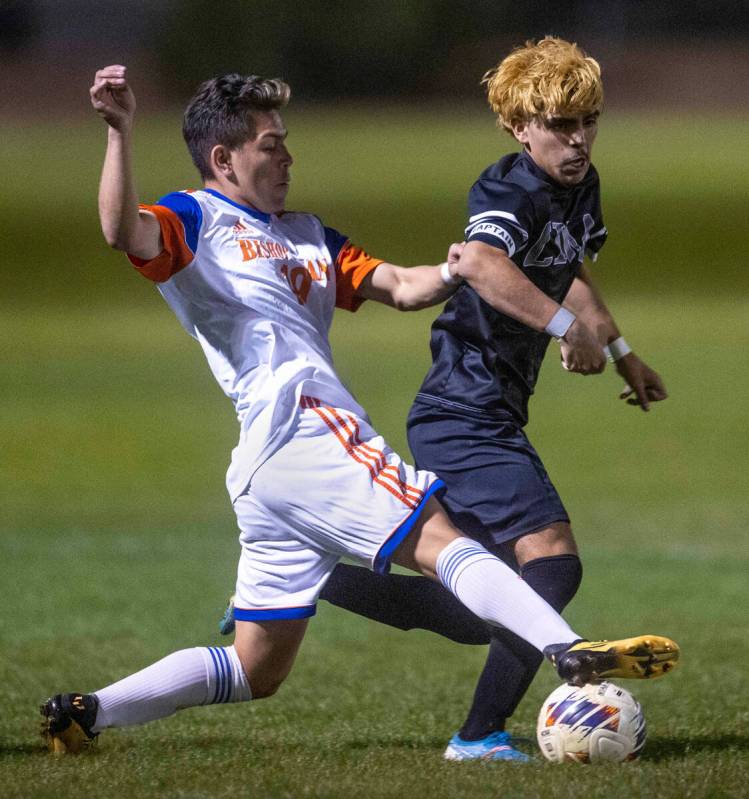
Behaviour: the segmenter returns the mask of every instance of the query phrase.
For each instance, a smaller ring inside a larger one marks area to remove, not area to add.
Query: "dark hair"
[[[275,110],[287,105],[290,95],[290,87],[280,79],[267,79],[253,75],[247,76],[231,73],[207,81],[201,84],[186,108],[183,121],[183,136],[194,163],[204,180],[214,177],[208,158],[213,147],[220,144],[234,150],[255,137],[256,130],[252,112]]]

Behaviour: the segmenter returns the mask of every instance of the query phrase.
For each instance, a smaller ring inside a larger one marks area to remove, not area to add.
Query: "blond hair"
[[[603,101],[603,89],[599,64],[575,44],[556,37],[547,36],[538,42],[529,41],[523,46],[517,48],[494,68],[483,76],[482,83],[486,85],[489,104],[497,116],[499,124],[511,133],[513,123],[559,114],[572,115],[592,113],[601,109]]]

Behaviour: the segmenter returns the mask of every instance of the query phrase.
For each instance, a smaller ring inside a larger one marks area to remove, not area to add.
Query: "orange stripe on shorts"
[[[343,418],[332,408],[327,405],[313,409],[320,416],[342,445],[346,451],[354,460],[367,468],[373,481],[385,489],[412,510],[419,504],[414,500],[382,478],[388,478],[398,485],[391,475],[382,475],[382,467],[378,464],[379,468],[369,460],[372,456],[364,453],[357,452],[358,447],[351,444],[352,432]],[[384,459],[384,453],[374,450],[380,457]],[[348,434],[348,438],[344,437],[340,431],[344,430]],[[329,419],[328,414],[332,416],[334,420]]]
[[[393,480],[404,495],[411,494],[420,501],[423,496],[423,491],[415,487],[409,485],[402,480],[398,471],[395,465],[387,463],[384,453],[381,451],[373,448],[361,441],[360,432],[360,428],[355,418],[349,415],[348,420],[354,429],[353,434],[353,439],[358,449],[362,449],[371,454],[370,457],[377,457],[380,465],[377,472],[384,473],[392,470],[393,475],[387,474],[382,475]]]

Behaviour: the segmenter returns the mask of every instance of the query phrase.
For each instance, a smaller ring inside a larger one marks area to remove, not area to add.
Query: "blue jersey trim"
[[[374,559],[373,566],[373,572],[380,574],[387,574],[390,569],[390,559],[397,548],[411,532],[428,499],[438,491],[445,489],[445,483],[439,479],[435,479],[426,492],[420,503],[407,518],[391,535],[383,544]]]
[[[307,618],[316,614],[316,605],[304,606],[285,608],[257,609],[252,609],[234,608],[234,620],[245,621],[260,621],[283,620]]]
[[[203,219],[202,209],[196,199],[189,194],[182,192],[175,192],[166,195],[158,200],[156,204],[164,206],[176,213],[184,226],[185,234],[185,240],[193,255],[197,251],[199,235]]]
[[[205,188],[204,191],[258,219],[268,224],[271,215],[249,206],[245,206],[235,202],[217,191],[209,188]]]
[[[324,226],[325,243],[330,253],[332,261],[335,263],[340,252],[343,247],[349,239],[335,229]]]

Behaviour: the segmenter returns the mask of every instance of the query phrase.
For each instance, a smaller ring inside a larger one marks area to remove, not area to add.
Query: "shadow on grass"
[[[341,749],[352,750],[363,750],[375,747],[385,748],[414,750],[431,749],[441,750],[445,748],[446,742],[444,738],[433,738],[429,739],[419,738],[369,737],[371,738],[357,738],[341,743]]]
[[[420,738],[374,736],[367,738],[357,738],[345,740],[328,741],[330,751],[361,751],[378,749],[399,750],[434,750],[441,753],[445,746],[445,740],[441,738],[426,739]],[[173,751],[191,751],[197,748],[206,753],[224,753],[228,744],[225,736],[199,738],[159,740],[160,745],[168,746]],[[272,753],[283,750],[289,753],[301,753],[315,749],[309,740],[284,740],[283,742],[263,739],[249,741],[243,739],[237,744],[246,746],[248,750],[257,753]]]
[[[749,750],[749,736],[731,734],[720,736],[657,737],[649,739],[643,760],[657,763],[670,760],[680,760],[702,752],[709,753],[729,750],[744,751]],[[382,737],[353,739],[339,744],[339,751],[358,751],[370,749],[434,750],[441,751],[444,747],[444,740],[440,738],[425,739]],[[167,743],[173,752],[194,752],[196,748],[204,753],[225,754],[227,742],[225,737],[204,736],[190,739],[170,738]],[[49,757],[46,747],[41,744],[12,744],[0,741],[0,759],[11,759],[15,757],[41,756]],[[282,746],[255,740],[250,746],[254,752],[272,752],[282,748],[290,752],[303,752],[309,745],[304,742],[287,742]],[[102,753],[116,754],[131,751],[128,740],[112,742]],[[98,747],[94,747],[83,756],[88,757],[97,754]]]
[[[48,757],[49,753],[44,743],[34,744],[10,744],[0,742],[0,758],[11,758],[15,756],[43,755]]]
[[[643,759],[658,762],[673,759],[681,759],[703,752],[721,752],[727,750],[737,750],[742,751],[749,750],[749,736],[730,734],[719,736],[659,737],[650,738],[647,742]]]

